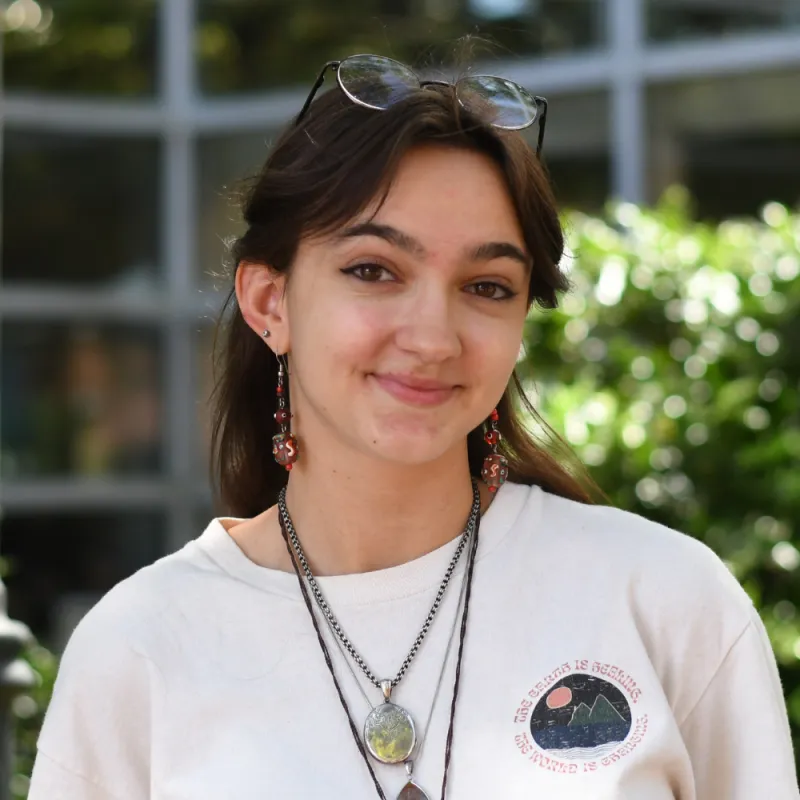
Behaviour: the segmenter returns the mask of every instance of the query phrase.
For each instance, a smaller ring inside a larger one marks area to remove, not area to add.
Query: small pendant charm
[[[431,800],[428,796],[414,781],[412,776],[413,772],[413,761],[409,760],[405,764],[408,777],[408,781],[398,796],[397,800]]]
[[[391,701],[391,681],[382,681],[381,685],[387,702],[374,708],[367,718],[364,729],[364,738],[369,751],[378,761],[388,764],[396,764],[407,760],[411,754],[416,743],[415,727],[410,712]]]
[[[403,788],[398,796],[397,800],[430,800],[427,794],[416,784],[411,780]]]

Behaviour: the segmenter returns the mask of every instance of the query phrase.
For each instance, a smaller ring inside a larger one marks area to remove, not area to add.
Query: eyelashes
[[[381,264],[373,262],[365,262],[341,270],[341,272],[363,283],[389,283],[397,280],[394,274],[386,267]],[[512,300],[518,296],[517,292],[502,284],[494,281],[478,281],[465,286],[466,292],[480,298],[497,302]]]
[[[342,274],[351,275],[364,283],[370,283],[387,282],[386,278],[381,277],[381,274],[389,276],[388,281],[394,280],[394,277],[388,269],[380,264],[367,262],[360,264],[341,270]]]
[[[475,290],[471,292],[479,297],[496,301],[509,300],[517,296],[516,292],[501,284],[489,281],[481,281],[467,286],[467,290]]]

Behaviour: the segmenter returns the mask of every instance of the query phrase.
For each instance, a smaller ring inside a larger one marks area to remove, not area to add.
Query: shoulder
[[[636,514],[607,506],[582,504],[531,487],[514,529],[513,542],[515,552],[506,560],[505,573],[519,577],[521,590],[531,594],[536,607],[559,619],[560,647],[580,644],[582,650],[591,644],[592,656],[642,675],[653,674],[677,719],[685,719],[740,641],[739,658],[754,657],[752,638],[742,639],[750,628],[759,630],[764,640],[762,625],[751,600],[722,560],[700,540]]]
[[[80,776],[90,776],[94,785],[128,787],[127,797],[149,797],[149,770],[153,719],[166,700],[165,666],[176,647],[172,642],[168,609],[189,575],[197,571],[195,548],[191,545],[144,568],[112,588],[79,621],[61,655],[54,688],[37,741],[37,750],[60,764],[58,774],[49,762],[37,764],[33,785],[43,797],[51,780],[64,787],[69,780],[87,790]]]
[[[695,613],[702,612],[704,605],[722,605],[746,624],[752,605],[750,600],[724,562],[703,542],[682,532],[650,520],[638,514],[608,506],[583,504],[542,492],[541,534],[546,552],[560,553],[583,571],[603,571],[629,590],[640,590],[653,597],[653,603],[659,597],[681,606],[691,605]]]
[[[98,600],[81,619],[70,636],[63,658],[66,662],[73,658],[80,658],[82,653],[102,650],[110,655],[115,651],[137,654],[147,658],[162,649],[169,636],[169,618],[182,606],[181,597],[209,595],[207,581],[202,577],[217,572],[193,540],[181,549],[161,558],[118,583]]]
[[[640,515],[607,506],[585,505],[542,492],[538,529],[531,538],[538,541],[531,553],[532,560],[538,560],[543,582],[551,581],[558,575],[560,596],[566,596],[598,629],[611,631],[612,646],[618,648],[635,641],[643,646],[677,715],[684,713],[697,701],[698,692],[706,686],[742,635],[752,624],[761,625],[752,602],[724,562],[704,543],[681,532],[649,520]]]

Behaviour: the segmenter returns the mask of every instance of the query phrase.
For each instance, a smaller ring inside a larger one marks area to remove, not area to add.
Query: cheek
[[[479,370],[482,375],[486,376],[486,382],[493,384],[498,381],[505,384],[519,357],[524,319],[520,322],[505,320],[489,320],[483,319],[480,324],[470,327],[470,350],[474,367]]]
[[[334,348],[341,363],[349,362],[355,366],[369,366],[369,359],[382,350],[392,338],[393,330],[392,317],[377,304],[367,304],[361,305],[352,303],[338,312],[329,329],[322,332],[323,336],[328,338],[330,350]]]
[[[487,346],[482,349],[479,356],[480,363],[475,366],[481,377],[479,387],[482,403],[495,404],[505,390],[517,360],[519,349],[519,342],[509,342],[507,347]]]
[[[391,316],[375,304],[341,303],[331,302],[322,307],[304,310],[299,319],[299,324],[292,326],[292,346],[299,358],[306,362],[315,361],[317,367],[328,373],[342,375],[342,367],[345,373],[369,368],[374,358],[391,338],[392,332]]]

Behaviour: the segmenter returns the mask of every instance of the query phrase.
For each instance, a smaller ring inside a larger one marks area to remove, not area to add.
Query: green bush
[[[548,422],[572,444],[613,503],[690,534],[706,542],[723,558],[759,607],[778,658],[796,743],[800,740],[800,488],[800,216],[773,202],[764,206],[761,220],[728,220],[716,225],[692,222],[686,192],[673,187],[654,211],[622,203],[610,208],[604,221],[573,212],[566,219],[571,256],[566,263],[575,286],[558,311],[532,312],[526,331],[522,376]]]
[[[37,683],[31,690],[15,698],[12,705],[12,713],[16,748],[11,785],[12,796],[16,799],[24,800],[28,793],[28,785],[36,752],[36,743],[47,706],[51,697],[58,666],[58,662],[55,656],[43,647],[36,645],[29,648],[22,656],[32,667],[37,677]]]

